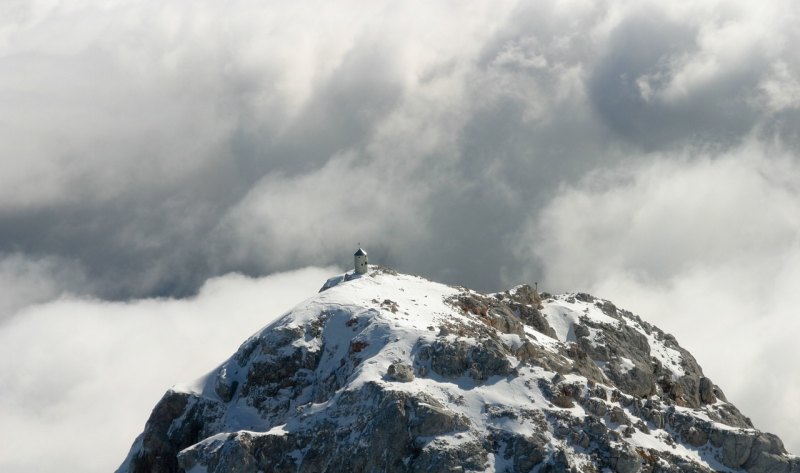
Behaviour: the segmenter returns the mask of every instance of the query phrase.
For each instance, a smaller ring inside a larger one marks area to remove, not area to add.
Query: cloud
[[[307,268],[256,279],[230,274],[207,281],[196,297],[185,299],[143,299],[126,302],[114,302],[68,297],[22,309],[11,318],[0,322],[0,434],[0,470],[21,472],[48,471],[111,471],[121,463],[134,439],[142,430],[151,409],[169,387],[180,382],[189,382],[211,370],[233,353],[247,337],[276,318],[299,301],[315,293],[328,276],[339,271],[335,268]]]
[[[492,290],[514,282],[536,261],[518,261],[499,251],[526,225],[518,216],[543,205],[558,185],[638,151],[670,151],[691,145],[731,148],[755,131],[800,149],[793,78],[800,67],[790,47],[796,40],[794,4],[778,0],[757,6],[748,2],[558,2],[441,5],[343,2],[310,8],[302,2],[278,6],[242,0],[223,5],[201,0],[190,7],[151,2],[8,2],[0,34],[0,122],[5,123],[0,168],[0,250],[75,260],[92,276],[92,294],[113,298],[193,294],[206,278],[234,269],[257,275],[296,266],[335,263],[340,250],[318,245],[319,234],[298,231],[292,236],[301,250],[288,251],[269,237],[258,243],[246,229],[259,216],[281,213],[265,196],[288,208],[296,197],[309,217],[325,207],[327,221],[369,220],[369,225],[338,225],[349,230],[328,241],[368,241],[394,265],[448,281]],[[326,192],[283,193],[287,199],[275,199],[275,190],[328,178],[341,181]],[[357,218],[352,205],[332,206],[331,194],[363,196]],[[279,238],[286,230],[268,219],[259,223],[262,234]],[[398,221],[416,230],[398,239]],[[440,246],[434,257],[418,248]],[[219,252],[233,244],[239,251]],[[488,256],[475,258],[478,247]]]
[[[800,283],[800,224],[796,217],[800,211],[800,163],[793,157],[750,143],[734,150],[713,156],[661,155],[647,163],[607,170],[563,189],[528,229],[527,243],[520,248],[544,261],[547,284],[555,290],[585,290],[609,299],[676,334],[680,342],[692,352],[708,374],[746,414],[752,416],[756,426],[779,434],[792,452],[800,452],[800,440],[795,427],[800,420],[800,411],[791,400],[800,382],[794,367],[800,361],[790,335],[800,330],[800,324],[793,315],[800,300],[795,289]]]
[[[0,255],[0,285],[3,297],[0,301],[0,323],[7,317],[12,315],[21,309],[32,304],[46,302],[70,292],[89,291],[87,278],[82,268],[74,262],[53,257],[31,257],[18,253]]]
[[[746,274],[762,276],[752,283],[765,291],[790,279],[792,261],[796,183],[791,178],[800,154],[798,23],[800,11],[793,0],[562,1],[430,2],[231,2],[83,1],[4,1],[0,6],[0,211],[0,313],[27,314],[24,307],[56,298],[121,301],[154,297],[191,298],[210,279],[235,271],[255,277],[299,267],[349,264],[352,244],[363,242],[374,261],[445,282],[492,291],[535,279],[569,290],[585,287],[653,301],[680,289],[680,299],[697,297],[697,311],[705,313],[726,297],[705,297],[675,284],[691,279],[710,294],[728,294],[729,288],[714,281],[742,284]],[[776,295],[774,323],[792,323]],[[553,209],[580,213],[575,221]],[[601,248],[603,265],[592,265]],[[690,336],[672,327],[682,341]],[[649,207],[637,211],[638,198]]]
[[[271,176],[258,183],[242,201],[230,210],[218,229],[219,261],[232,261],[235,268],[266,265],[291,267],[298,259],[321,260],[343,248],[355,247],[360,240],[371,245],[374,254],[395,246],[402,247],[424,236],[424,227],[417,226],[420,219],[425,219],[426,189],[418,189],[388,172],[373,169],[374,164],[353,163],[352,156],[342,156],[329,162],[316,172],[293,178],[276,178]],[[362,194],[370,195],[370,199],[363,199]]]

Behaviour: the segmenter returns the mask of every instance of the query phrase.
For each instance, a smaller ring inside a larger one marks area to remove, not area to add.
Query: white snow
[[[280,436],[284,436],[288,434],[288,432],[286,429],[286,424],[282,424],[273,427],[264,434],[271,435]]]
[[[628,372],[635,367],[633,361],[628,358],[624,357],[620,357],[620,361],[619,368],[621,373],[626,373]]]
[[[618,324],[618,320],[603,313],[602,310],[593,304],[577,300],[571,301],[569,299],[574,299],[574,295],[568,294],[556,296],[555,300],[543,302],[544,308],[542,312],[550,325],[555,331],[559,340],[563,342],[570,341],[575,341],[574,324],[579,323],[581,318],[584,317],[597,324],[601,324],[610,326],[614,326]]]
[[[662,365],[664,367],[673,373],[673,380],[675,380],[686,374],[682,366],[682,357],[678,351],[672,348],[668,347],[662,342],[656,339],[652,332],[650,335],[646,334],[651,348],[651,356],[657,359]]]
[[[551,379],[555,374],[538,367],[523,366],[513,357],[508,358],[519,371],[519,375],[504,377],[495,376],[479,384],[467,375],[457,379],[445,379],[432,372],[406,383],[390,381],[386,376],[389,365],[398,361],[414,367],[414,349],[422,343],[435,341],[444,325],[468,326],[482,323],[476,315],[464,313],[444,301],[465,290],[429,281],[418,277],[373,270],[362,277],[335,276],[327,281],[325,290],[301,303],[291,311],[258,333],[242,346],[274,330],[293,328],[302,329],[320,321],[320,314],[326,314],[320,338],[306,336],[294,341],[292,350],[301,347],[311,352],[324,350],[314,374],[319,380],[344,372],[342,383],[349,391],[369,383],[377,383],[387,389],[416,393],[424,392],[454,411],[467,417],[476,430],[435,439],[456,447],[491,427],[530,436],[540,428],[531,419],[519,414],[526,411],[549,410],[567,411],[578,418],[587,415],[579,404],[567,410],[552,406],[535,381],[541,378]],[[644,331],[640,324],[626,317],[616,318],[607,315],[593,303],[580,301],[568,294],[545,301],[542,313],[557,335],[554,339],[525,326],[527,340],[546,350],[557,352],[557,347],[576,341],[575,326],[585,319],[614,331],[624,322],[647,336],[652,355],[677,376],[682,374],[680,353]],[[302,402],[288,399],[296,416],[270,424],[244,399],[234,399],[228,406],[223,430],[227,432],[252,431],[254,435],[284,435],[313,414],[324,415],[337,403],[337,397],[315,404],[310,397]],[[242,385],[247,368],[236,365],[236,361],[229,360],[202,380],[175,388],[216,398],[215,383],[220,373]],[[649,435],[637,431],[629,441],[635,446],[665,450],[708,465],[698,452],[681,446],[675,447],[665,441],[666,432],[656,429]],[[518,334],[498,334],[499,339],[513,351],[522,346],[525,340]],[[510,465],[501,455],[494,455],[492,466],[500,471]],[[565,382],[586,385],[586,379],[577,375],[564,375]],[[600,344],[604,329],[590,328],[590,338]],[[446,339],[475,343],[474,339],[450,332]],[[634,368],[633,360],[621,357],[620,369],[626,372]],[[517,415],[499,415],[491,406],[500,406]],[[688,410],[692,414],[707,421],[707,415],[697,410]],[[353,363],[351,372],[340,370],[344,363]],[[576,462],[589,462],[588,458],[577,456]],[[201,442],[214,442],[220,438],[212,437]],[[338,417],[342,424],[352,419]],[[282,394],[278,392],[275,402],[280,402]]]

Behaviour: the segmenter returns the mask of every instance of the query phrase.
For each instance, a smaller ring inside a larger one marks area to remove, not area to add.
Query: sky
[[[800,455],[800,359],[793,340],[800,330],[800,63],[800,5],[791,0],[561,1],[307,1],[3,0],[0,4],[0,341],[0,470],[55,471],[67,463],[82,471],[106,471],[117,466],[160,395],[170,385],[204,374],[229,355],[248,335],[318,289],[327,276],[349,266],[355,246],[362,242],[374,262],[439,281],[491,292],[534,281],[550,292],[585,291],[609,299],[673,334],[757,427],[781,435],[789,450]],[[57,440],[47,455],[33,453]]]

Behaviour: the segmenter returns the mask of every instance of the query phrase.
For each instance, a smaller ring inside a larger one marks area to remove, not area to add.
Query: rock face
[[[243,343],[237,352],[192,389],[168,391],[156,407],[118,472],[447,472],[451,471],[548,472],[693,472],[734,471],[800,473],[800,459],[787,454],[779,438],[757,430],[704,374],[694,358],[670,335],[610,303],[586,294],[546,295],[543,301],[528,285],[488,296],[373,267],[366,275],[331,278],[319,293]]]

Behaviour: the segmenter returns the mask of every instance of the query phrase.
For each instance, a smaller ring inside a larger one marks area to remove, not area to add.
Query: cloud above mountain
[[[305,266],[347,265],[355,243],[364,243],[374,261],[445,282],[494,291],[531,279],[560,290],[584,288],[653,317],[696,352],[701,364],[713,369],[755,322],[767,339],[751,340],[752,351],[737,353],[744,379],[768,369],[768,361],[781,355],[788,366],[800,361],[788,343],[769,338],[767,327],[792,327],[792,288],[798,273],[796,212],[799,204],[800,108],[799,6],[790,0],[627,1],[361,2],[211,2],[7,0],[0,9],[0,334],[30,306],[65,297],[126,301],[139,298],[194,296],[209,279],[235,272],[257,277]],[[716,380],[756,416],[759,386],[740,386],[734,377]],[[798,411],[758,415],[786,437],[784,419],[800,420]],[[784,396],[797,392],[800,382],[781,370]],[[687,304],[673,314],[665,301]]]
[[[223,4],[203,1],[181,6],[153,2],[4,2],[0,36],[0,119],[5,124],[0,142],[0,252],[63,259],[85,271],[87,292],[107,297],[191,294],[209,277],[237,269],[255,275],[311,264],[342,263],[342,249],[361,241],[388,264],[488,290],[516,280],[541,262],[516,259],[506,251],[562,185],[635,156],[646,162],[664,154],[731,149],[753,136],[798,152],[798,61],[791,48],[796,41],[796,7],[790,2],[604,2],[501,2],[448,5],[337,2],[311,8],[303,1],[285,5],[240,1]]]
[[[74,471],[109,472],[119,467],[138,432],[142,430],[152,408],[168,388],[178,383],[189,383],[210,371],[232,354],[247,337],[316,291],[319,283],[337,268],[307,268],[256,279],[233,274],[207,281],[195,297],[184,299],[146,299],[123,303],[74,298],[67,298],[29,307],[0,326],[0,447],[0,470],[17,472]]]

